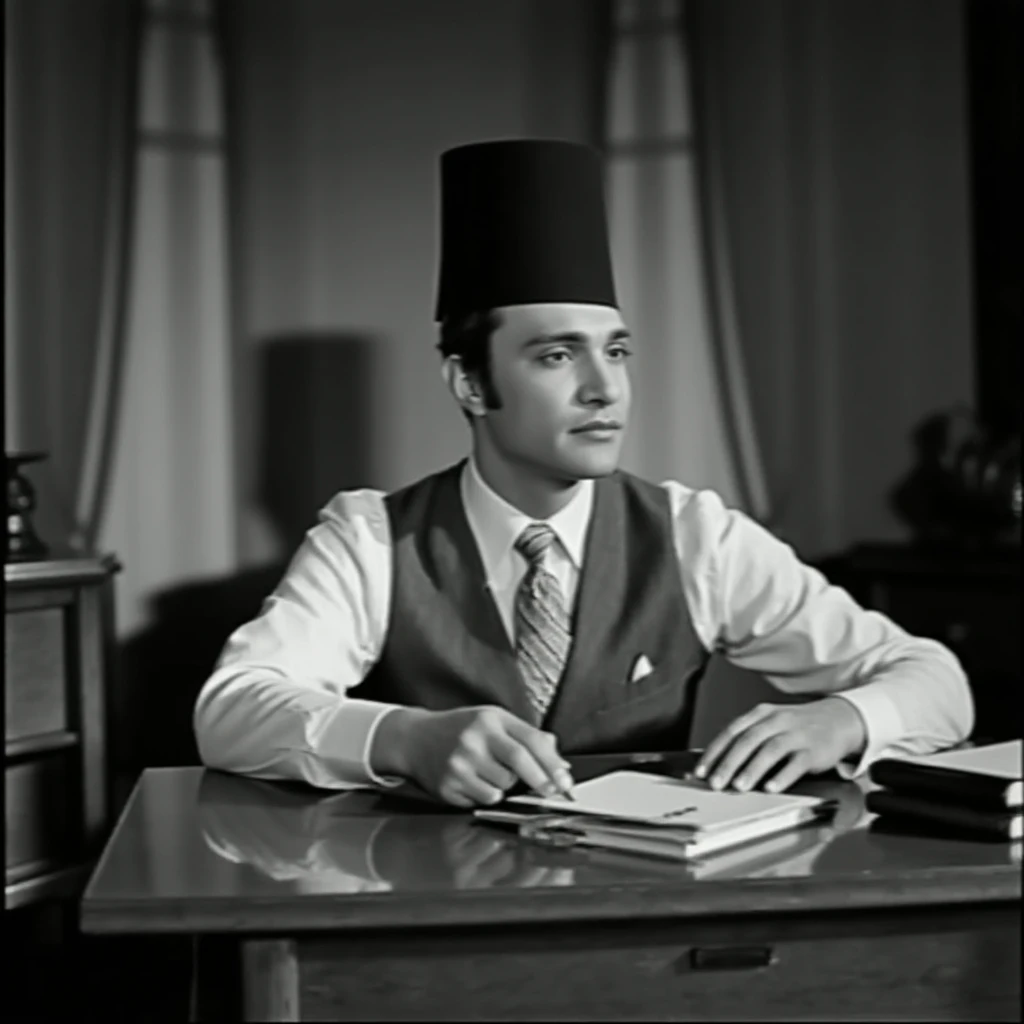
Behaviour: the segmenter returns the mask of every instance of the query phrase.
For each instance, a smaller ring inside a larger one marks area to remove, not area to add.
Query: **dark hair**
[[[486,408],[499,409],[502,403],[493,382],[491,359],[491,339],[494,332],[501,324],[501,314],[492,309],[446,317],[441,323],[438,348],[443,358],[459,356],[464,371],[478,381]],[[464,413],[471,422],[472,417]]]

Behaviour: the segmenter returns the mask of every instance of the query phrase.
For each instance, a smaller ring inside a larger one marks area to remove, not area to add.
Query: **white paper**
[[[737,792],[712,790],[706,783],[695,779],[683,780],[621,769],[577,785],[573,790],[574,800],[528,796],[510,798],[509,803],[526,804],[560,811],[699,830],[712,830],[775,815],[799,807],[813,807],[822,804],[820,798],[788,794],[772,794],[760,791]]]
[[[899,755],[894,759],[908,762],[952,768],[1010,779],[1022,779],[1022,751],[1024,751],[1024,741],[1013,740],[1004,742],[976,747],[944,751],[934,754],[917,756]]]

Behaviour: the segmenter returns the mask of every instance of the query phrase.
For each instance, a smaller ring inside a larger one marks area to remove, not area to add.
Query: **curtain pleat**
[[[112,410],[116,407],[123,287],[125,213],[131,192],[131,148],[128,142],[133,120],[137,6],[134,0],[8,0],[5,6],[5,276],[5,447],[7,451],[44,450],[49,459],[29,469],[38,497],[36,529],[51,547],[90,547],[101,500]]]
[[[638,341],[632,425],[623,460],[625,467],[653,479],[676,479],[690,486],[714,489],[731,505],[761,517],[767,509],[756,439],[752,433],[742,361],[731,304],[728,251],[719,248],[718,209],[709,217],[706,168],[695,133],[690,58],[683,4],[678,0],[639,3],[620,0],[611,8],[606,137],[610,230],[621,308]]]
[[[721,384],[728,444],[735,464],[742,505],[753,517],[766,524],[771,522],[772,508],[759,439],[753,415],[748,374],[737,315],[729,223],[729,210],[724,189],[721,126],[722,113],[711,70],[712,51],[702,45],[701,18],[703,7],[699,1],[687,4],[684,43],[689,43],[690,91],[693,98],[693,133],[701,247],[716,370]]]
[[[156,598],[187,581],[221,576],[235,569],[233,417],[223,91],[213,3],[190,0],[186,3],[149,0],[144,4],[140,51],[140,100],[136,130],[136,185],[132,224],[123,391],[111,456],[109,493],[104,507],[99,536],[104,548],[117,552],[123,564],[117,587],[117,623],[120,637],[136,634],[156,619]]]

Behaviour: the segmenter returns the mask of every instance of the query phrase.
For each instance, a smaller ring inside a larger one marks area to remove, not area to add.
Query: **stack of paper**
[[[475,812],[480,819],[519,825],[521,832],[539,840],[629,850],[686,861],[814,821],[835,807],[833,802],[801,795],[712,790],[706,783],[693,779],[677,779],[622,769],[575,786],[572,799],[525,796],[510,798],[507,804],[542,808],[547,814],[527,813],[511,810]]]

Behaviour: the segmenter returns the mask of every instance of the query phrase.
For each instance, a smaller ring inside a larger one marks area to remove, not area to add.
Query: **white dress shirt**
[[[199,751],[206,765],[268,779],[299,779],[325,789],[392,784],[371,771],[368,759],[376,727],[393,705],[359,698],[359,686],[382,653],[389,622],[392,577],[390,528],[382,491],[365,489],[338,493],[324,508],[258,616],[233,633],[197,699],[194,720]],[[858,764],[838,768],[847,777],[862,773],[872,761],[886,755],[927,753],[963,741],[973,726],[973,703],[964,672],[954,655],[938,642],[909,635],[880,612],[863,610],[844,589],[830,585],[819,571],[800,562],[791,548],[740,511],[728,509],[716,493],[663,482],[668,497],[683,591],[697,636],[705,647],[758,674],[786,693],[842,696],[860,712],[868,740]],[[460,480],[461,498],[501,620],[512,637],[514,596],[527,565],[512,544],[530,519],[490,490],[469,458]],[[559,539],[544,555],[571,608],[575,598],[593,499],[593,483],[585,482],[564,508],[547,521]]]
[[[510,640],[514,646],[514,610],[516,593],[528,567],[527,561],[514,547],[514,543],[526,527],[535,521],[507,502],[489,487],[479,474],[474,460],[470,459],[460,481],[462,500],[471,530],[479,548],[487,582]],[[582,566],[587,530],[593,503],[593,480],[582,481],[574,496],[565,507],[545,521],[558,540],[546,550],[542,559],[543,567],[556,577],[567,608],[573,608]]]

